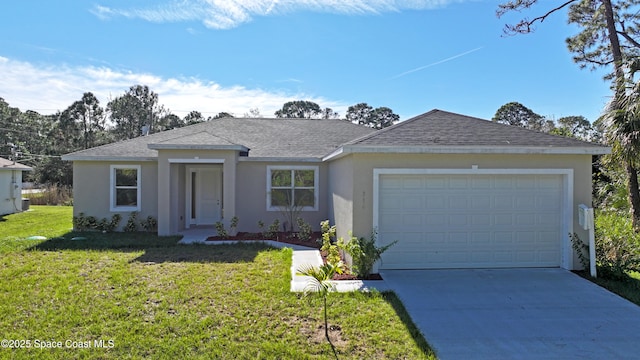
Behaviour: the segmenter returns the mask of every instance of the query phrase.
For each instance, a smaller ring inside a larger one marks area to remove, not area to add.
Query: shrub
[[[596,267],[599,277],[618,280],[628,278],[627,272],[632,271],[640,271],[640,234],[635,233],[629,219],[615,212],[601,212],[595,217],[596,227],[595,233],[596,259]],[[576,252],[581,265],[586,269],[590,268],[589,245],[582,241],[577,234],[573,233],[570,237],[573,248]]]
[[[219,221],[214,224],[218,236],[223,238],[228,237],[228,234],[222,222]]]
[[[276,236],[279,230],[280,223],[278,219],[275,219],[269,226],[266,231],[263,232],[263,237],[264,235],[266,239],[274,239]]]
[[[141,221],[140,224],[143,229],[148,232],[156,232],[157,230],[157,221],[154,217],[150,216],[149,215],[146,219]]]
[[[303,218],[299,217],[297,219],[297,224],[299,229],[298,238],[302,241],[310,241],[313,231],[311,225],[304,220]]]
[[[374,264],[380,259],[382,254],[397,242],[396,240],[384,246],[380,247],[376,246],[377,232],[373,230],[370,237],[367,239],[363,237],[358,238],[351,235],[351,240],[345,244],[338,244],[352,257],[352,270],[357,277],[366,278],[372,273]]]
[[[321,250],[327,253],[326,259],[328,263],[335,264],[340,264],[341,268],[343,267],[340,253],[338,245],[335,243],[336,233],[336,225],[330,226],[329,224],[329,220],[321,221],[322,239],[322,245]],[[341,244],[341,239],[337,242]]]
[[[634,232],[631,222],[628,218],[613,212],[599,213],[596,219],[596,264],[600,276],[619,279],[627,277],[626,271],[640,271],[640,234]]]
[[[231,217],[230,226],[232,233],[234,233],[236,232],[239,220],[240,219],[236,216]]]
[[[579,260],[584,269],[589,269],[590,267],[589,249],[589,245],[583,242],[576,233],[572,233],[574,234],[570,234],[570,239],[572,243],[572,247],[577,254]]]
[[[116,214],[112,215],[111,219],[103,218],[99,220],[93,216],[85,216],[85,214],[81,212],[76,216],[73,217],[73,225],[75,230],[83,231],[88,230],[97,230],[105,232],[113,232],[117,227],[121,219],[121,214]]]
[[[138,226],[137,219],[138,212],[135,211],[130,213],[129,217],[125,226],[123,230],[126,232],[135,232],[138,230]]]

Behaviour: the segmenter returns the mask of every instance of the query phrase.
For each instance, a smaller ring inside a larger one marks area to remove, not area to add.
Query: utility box
[[[594,213],[593,209],[584,204],[580,204],[578,207],[578,216],[579,224],[583,229],[588,231],[589,235],[589,249],[590,269],[590,273],[593,278],[597,277],[596,264],[595,239]]]
[[[28,211],[30,206],[30,199],[28,198],[22,198],[22,211]]]
[[[581,203],[578,207],[578,215],[579,225],[585,230],[590,230],[594,228],[592,218],[593,220],[593,209]]]

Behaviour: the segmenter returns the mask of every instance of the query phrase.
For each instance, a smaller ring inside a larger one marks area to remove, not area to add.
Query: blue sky
[[[224,110],[240,117],[254,107],[268,118],[288,100],[310,100],[344,114],[349,105],[365,102],[375,107],[388,106],[404,120],[435,108],[490,119],[501,105],[516,100],[547,118],[582,115],[594,122],[610,95],[608,84],[602,80],[603,71],[580,70],[573,62],[563,40],[578,30],[566,24],[566,12],[556,14],[539,26],[536,34],[502,37],[502,27],[507,22],[515,22],[522,15],[536,16],[545,11],[544,4],[525,14],[515,14],[499,19],[494,15],[499,1],[466,0],[254,0],[217,1],[211,0],[100,0],[93,2],[72,0],[8,1],[0,14],[0,94],[11,106],[47,114],[66,108],[88,91],[93,92],[105,107],[109,99],[122,95],[133,84],[147,85],[159,95],[160,103],[179,116],[196,109],[208,117]]]

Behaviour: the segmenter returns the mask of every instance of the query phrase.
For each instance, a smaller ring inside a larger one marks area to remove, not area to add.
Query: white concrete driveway
[[[481,269],[477,270],[386,270],[381,272],[388,286],[400,297],[411,317],[441,360],[460,359],[640,359],[640,307],[633,304],[568,271],[560,269]]]

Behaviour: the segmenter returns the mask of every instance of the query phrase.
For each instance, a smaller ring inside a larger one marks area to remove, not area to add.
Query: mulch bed
[[[245,241],[258,240],[269,240],[320,249],[322,245],[322,234],[319,232],[314,232],[309,241],[303,241],[298,238],[297,233],[278,232],[274,238],[269,239],[260,233],[238,232],[236,236],[225,236],[227,237],[213,236],[207,238],[207,241],[239,240]],[[346,273],[340,274],[336,274],[333,278],[333,280],[382,280],[381,274],[372,274],[368,277],[364,279],[355,276],[347,270]],[[326,253],[322,251],[320,253],[323,260],[326,264]]]
[[[308,241],[303,241],[298,238],[297,233],[278,232],[274,238],[268,238],[260,233],[238,232],[236,236],[225,236],[227,237],[213,236],[207,238],[207,241],[237,240],[249,241],[254,240],[269,240],[286,243],[310,247],[318,249],[322,246],[321,232],[315,232],[311,235],[311,239]]]

